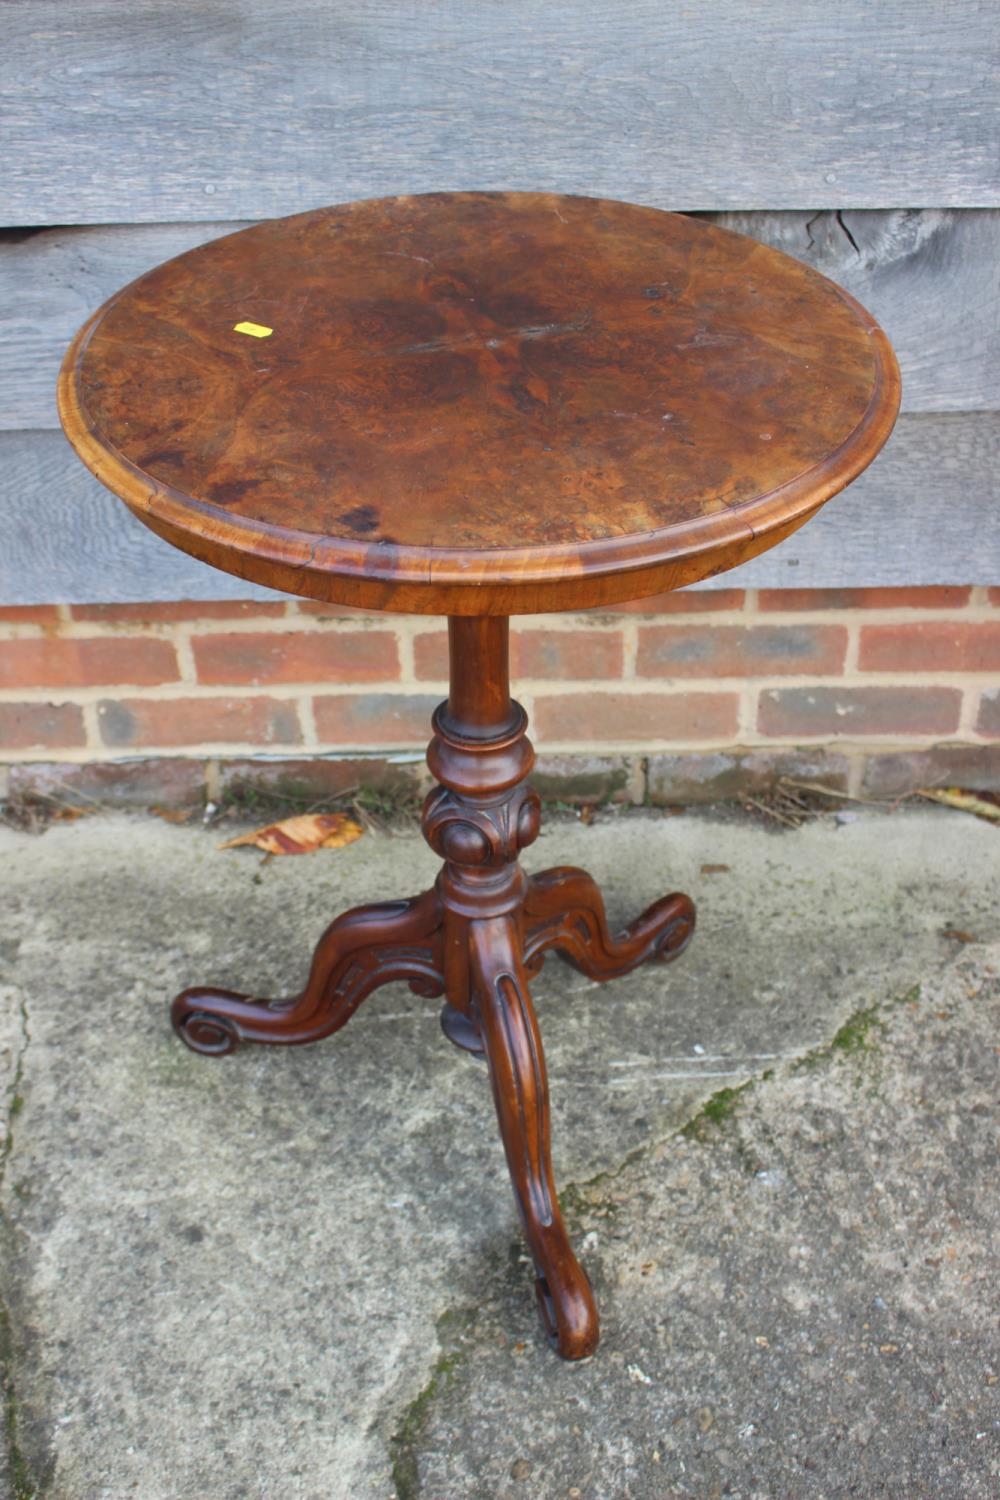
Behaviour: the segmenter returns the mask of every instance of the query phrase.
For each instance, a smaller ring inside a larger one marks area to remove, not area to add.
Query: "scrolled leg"
[[[473,1001],[486,1052],[496,1109],[510,1174],[525,1233],[536,1268],[536,1290],[541,1318],[550,1342],[565,1359],[580,1359],[592,1353],[599,1339],[598,1315],[589,1282],[574,1254],[558,1206],[551,1165],[548,1089],[542,1044],[520,954],[517,924],[510,916],[473,920],[469,926],[470,961]]]
[[[525,901],[526,961],[532,971],[536,971],[546,950],[553,950],[590,978],[602,981],[620,977],[650,959],[665,961],[675,958],[687,946],[695,927],[695,907],[688,896],[678,893],[668,894],[653,904],[617,936],[610,933],[600,889],[588,872],[572,867],[557,867],[531,877]]]
[[[256,998],[243,993],[207,987],[188,988],[175,998],[171,1012],[173,1027],[192,1050],[209,1055],[223,1055],[245,1041],[285,1045],[303,1044],[325,1037],[343,1026],[367,995],[382,984],[395,980],[408,980],[417,994],[434,995],[443,993],[441,942],[442,912],[436,891],[430,891],[417,898],[357,908],[338,917],[328,928],[316,948],[307,982],[299,995],[282,999]]]

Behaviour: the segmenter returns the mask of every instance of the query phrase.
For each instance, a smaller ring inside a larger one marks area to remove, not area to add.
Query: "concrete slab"
[[[853,1452],[861,1494],[986,1496],[997,1431],[986,1420],[985,1326],[991,1159],[979,1136],[990,1125],[985,1005],[942,985],[990,992],[981,942],[999,936],[1000,846],[995,828],[931,807],[775,833],[738,817],[629,815],[549,825],[529,864],[584,863],[604,882],[612,920],[623,920],[668,888],[686,888],[701,903],[699,936],[681,961],[598,988],[552,960],[535,986],[550,1065],[556,1169],[601,1297],[606,1337],[593,1361],[565,1368],[541,1345],[484,1071],[440,1037],[436,1005],[395,986],[373,996],[343,1033],[314,1049],[248,1049],[224,1061],[194,1058],[169,1033],[164,1004],[179,985],[200,978],[282,992],[297,984],[322,923],[342,906],[422,889],[437,866],[417,836],[369,837],[339,853],[260,865],[255,855],[217,851],[217,835],[128,814],[94,818],[34,838],[0,829],[3,982],[8,988],[10,1143],[4,1174],[7,1415],[13,1494],[73,1500],[263,1497],[287,1500],[496,1497],[839,1494]],[[828,1044],[852,1013],[905,995],[920,983],[922,1000],[889,1010],[880,1043],[803,1071],[795,1060]],[[677,1136],[711,1093],[769,1073],[730,1119]],[[943,1398],[953,1450],[933,1447],[944,1430],[924,1396],[931,1386]],[[927,1217],[953,1194],[957,1230]],[[916,1247],[945,1271],[921,1278]]]
[[[471,1303],[442,1330],[447,1352],[395,1449],[402,1495],[550,1499],[626,1496],[636,1500],[860,1496],[891,1500],[993,1500],[1000,1492],[1000,1346],[997,1335],[1000,1240],[997,1108],[1000,1023],[1000,945],[993,946],[850,1022],[834,1041],[729,1099],[720,1100],[687,1129],[576,1195],[577,1223],[609,1325],[597,1358],[553,1371],[534,1341],[509,1338],[516,1277],[510,1276],[503,1310]]]

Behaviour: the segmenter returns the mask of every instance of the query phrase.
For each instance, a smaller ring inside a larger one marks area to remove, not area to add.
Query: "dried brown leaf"
[[[158,806],[154,806],[149,809],[151,814],[171,824],[182,824],[191,821],[199,812],[199,808],[173,808]]]
[[[973,790],[961,788],[920,788],[918,795],[956,809],[971,813],[990,822],[1000,823],[1000,796],[996,793],[986,790]]]
[[[222,843],[218,847],[222,849],[249,846],[262,850],[269,855],[296,855],[310,853],[320,848],[341,848],[363,836],[364,827],[344,813],[319,813],[298,815],[265,826]]]

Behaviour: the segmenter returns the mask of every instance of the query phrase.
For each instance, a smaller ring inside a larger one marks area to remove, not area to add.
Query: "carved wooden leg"
[[[473,1003],[483,1037],[501,1133],[520,1214],[537,1273],[536,1288],[541,1317],[551,1343],[565,1359],[578,1359],[593,1353],[599,1338],[598,1316],[589,1281],[573,1253],[558,1205],[551,1168],[548,1090],[542,1044],[520,955],[517,923],[511,916],[471,921],[469,935]]]
[[[228,1053],[244,1041],[288,1045],[308,1043],[328,1035],[342,1027],[369,993],[392,980],[407,980],[418,993],[437,996],[443,992],[442,935],[442,907],[435,889],[416,898],[361,907],[341,915],[328,927],[315,950],[307,983],[299,995],[282,999],[259,998],[222,989],[199,987],[184,990],[173,1002],[171,1017],[176,1031],[192,1050],[213,1055]]]
[[[660,899],[615,937],[609,931],[602,896],[596,883],[586,871],[571,867],[557,867],[531,877],[524,905],[526,929],[525,960],[530,972],[536,972],[546,950],[552,949],[592,980],[609,980],[622,976],[649,959],[671,960],[687,946],[695,927],[695,908],[689,897],[675,892]]]

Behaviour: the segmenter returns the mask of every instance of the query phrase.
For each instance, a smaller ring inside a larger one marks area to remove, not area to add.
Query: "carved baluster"
[[[483,1047],[471,1006],[467,925],[474,918],[510,914],[523,932],[521,912],[527,881],[518,863],[518,853],[538,836],[541,809],[537,795],[524,783],[535,761],[523,708],[510,698],[508,667],[508,621],[500,616],[450,619],[450,698],[435,711],[427,762],[438,784],[425,801],[422,826],[429,845],[446,862],[436,882],[445,911],[444,957],[447,1001],[442,1014],[442,1026],[451,1040],[464,1049],[481,1054]]]

